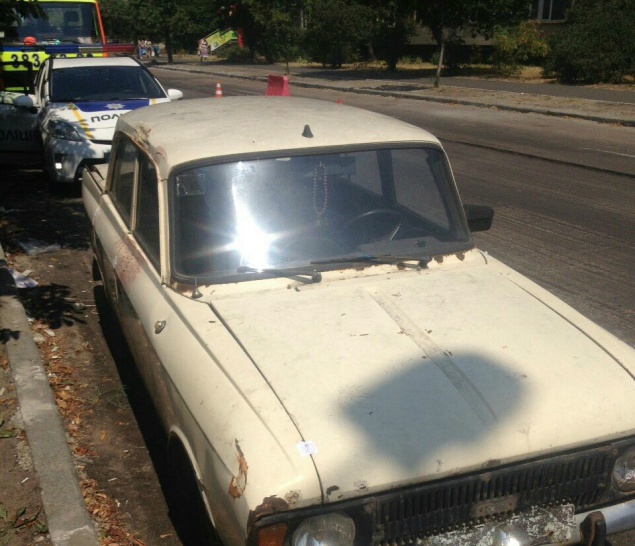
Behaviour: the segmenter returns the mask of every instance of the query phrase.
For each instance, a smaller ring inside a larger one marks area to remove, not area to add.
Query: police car
[[[84,166],[108,162],[115,125],[119,117],[125,113],[143,107],[182,98],[182,92],[174,89],[165,90],[154,76],[133,57],[113,57],[109,58],[50,58],[45,61],[36,78],[34,103],[39,112],[39,126],[42,137],[44,156],[44,169],[52,183],[59,184],[79,182]]]
[[[42,155],[42,144],[38,126],[37,110],[35,109],[32,95],[16,92],[0,90],[0,166],[36,167],[41,165]]]

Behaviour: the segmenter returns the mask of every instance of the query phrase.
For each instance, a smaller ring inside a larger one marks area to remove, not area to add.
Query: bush
[[[542,64],[548,52],[548,44],[541,38],[535,21],[526,21],[513,28],[498,28],[494,33],[493,39],[494,45],[494,52],[492,56],[492,63],[499,73],[510,75],[518,72],[521,65],[530,63],[535,64]]]
[[[220,59],[225,59],[232,62],[250,62],[252,59],[251,53],[247,47],[240,48],[237,44],[229,44],[219,49],[215,52],[216,56]]]
[[[632,33],[635,28],[635,0],[577,0],[573,8],[569,13],[568,22],[560,32],[554,33],[549,42],[550,50],[545,67],[545,76],[554,76],[563,83],[620,83],[627,75],[635,75],[635,40]]]
[[[315,5],[308,21],[305,36],[305,44],[306,50],[311,60],[333,68],[340,68],[345,63],[358,61],[361,57],[360,52],[364,44],[368,44],[371,37],[373,25],[373,13],[371,9],[349,0],[324,0]]]

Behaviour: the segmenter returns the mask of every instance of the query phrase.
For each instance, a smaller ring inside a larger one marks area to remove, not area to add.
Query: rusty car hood
[[[506,463],[635,433],[634,351],[538,286],[494,259],[481,255],[419,271],[386,266],[351,275],[326,273],[321,283],[294,288],[267,289],[259,293],[234,291],[214,294],[210,303],[245,350],[286,409],[305,441],[297,456],[312,456],[327,500],[332,501]]]

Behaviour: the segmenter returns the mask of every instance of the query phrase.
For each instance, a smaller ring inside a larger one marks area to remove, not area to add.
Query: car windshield
[[[96,65],[53,69],[50,87],[50,99],[54,102],[120,100],[164,98],[165,94],[154,78],[140,66],[116,66]]]
[[[400,256],[414,260],[468,248],[472,244],[445,154],[438,146],[401,148],[397,147],[239,161],[201,166],[178,172],[171,180],[173,258],[177,277],[222,277],[272,268],[341,267],[347,260],[383,263],[389,259]]]
[[[13,27],[8,34],[10,38],[17,39],[21,42],[29,36],[36,38],[38,43],[67,43],[90,44],[101,42],[96,4],[85,2],[67,2],[40,2],[39,7],[44,11],[44,16],[39,18],[29,17],[24,18],[19,25]]]

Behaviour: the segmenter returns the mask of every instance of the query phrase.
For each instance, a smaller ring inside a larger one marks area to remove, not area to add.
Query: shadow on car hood
[[[228,294],[212,301],[215,308],[254,361],[298,427],[315,462],[324,490],[334,491],[329,501],[510,462],[635,432],[635,384],[632,377],[611,354],[607,340],[632,359],[632,353],[606,332],[600,344],[583,329],[586,320],[559,300],[495,260],[489,259],[487,264],[464,264],[458,267],[397,271],[388,275],[329,280],[298,290],[271,290],[260,293]]]

